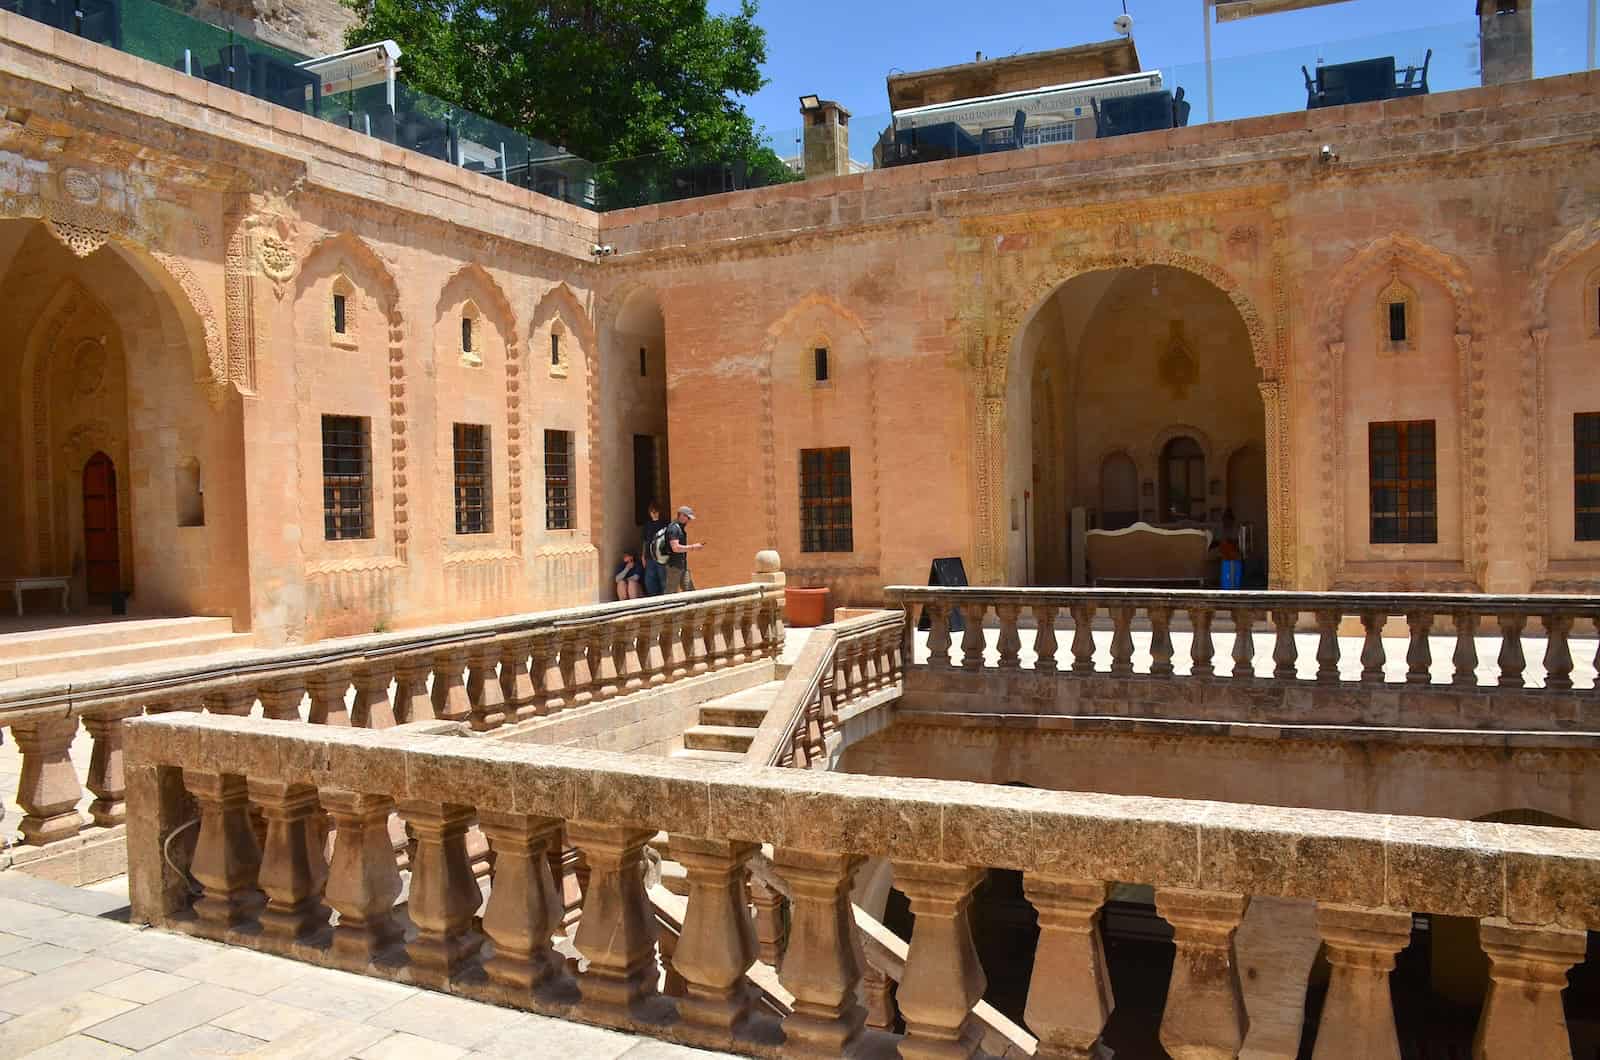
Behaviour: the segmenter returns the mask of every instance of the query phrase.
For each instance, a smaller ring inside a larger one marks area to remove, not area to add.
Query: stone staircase
[[[186,617],[182,618],[106,621],[0,634],[0,681],[39,677],[97,668],[130,666],[251,648],[254,638],[249,634],[236,634],[229,618]]]
[[[704,703],[699,710],[699,723],[684,730],[683,748],[672,751],[672,757],[730,764],[742,761],[783,684],[782,680],[774,680]]]

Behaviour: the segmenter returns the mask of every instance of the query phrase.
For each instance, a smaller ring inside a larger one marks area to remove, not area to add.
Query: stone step
[[[770,709],[764,705],[737,705],[721,700],[700,708],[699,716],[700,724],[704,726],[736,727],[754,729],[758,729]]]
[[[208,636],[231,635],[234,631],[229,618],[189,617],[179,618],[91,622],[0,635],[0,663],[44,656],[52,656]]]
[[[250,634],[228,633],[103,648],[96,650],[66,652],[0,662],[0,680],[44,676],[82,670],[117,667],[215,654],[220,652],[245,650],[252,647],[254,637]]]
[[[672,751],[671,757],[681,759],[726,764],[732,765],[744,762],[746,757],[740,752],[692,749],[686,748]]]
[[[687,897],[689,889],[686,869],[680,864],[676,862],[664,860],[660,866],[660,882],[667,890],[676,895]]]
[[[701,724],[690,727],[684,733],[684,747],[690,750],[744,752],[750,747],[757,732],[752,728]]]

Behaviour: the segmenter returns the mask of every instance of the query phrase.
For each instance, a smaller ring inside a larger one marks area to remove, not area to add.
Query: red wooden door
[[[116,476],[113,463],[104,452],[97,452],[88,460],[83,473],[83,504],[87,591],[91,594],[111,594],[121,589]]]

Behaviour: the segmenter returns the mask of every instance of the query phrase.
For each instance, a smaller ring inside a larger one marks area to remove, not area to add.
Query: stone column
[[[1490,960],[1490,981],[1472,1052],[1473,1060],[1571,1060],[1572,1052],[1561,995],[1567,984],[1567,973],[1572,966],[1584,959],[1587,937],[1584,931],[1553,927],[1520,926],[1498,917],[1480,920],[1480,941]]]
[[[409,800],[400,804],[400,811],[416,836],[408,907],[411,919],[418,929],[418,937],[406,945],[412,964],[434,978],[448,979],[476,954],[482,939],[472,929],[472,920],[483,900],[466,851],[466,834],[474,815],[471,807],[425,800]]]
[[[561,928],[563,907],[550,870],[549,853],[553,844],[558,846],[562,824],[559,819],[528,815],[480,812],[479,823],[494,855],[493,879],[482,928],[494,945],[494,956],[485,962],[484,970],[493,981],[520,991],[530,991],[564,970],[564,961],[551,945],[551,936]]]
[[[326,900],[340,916],[333,937],[334,954],[360,967],[373,960],[383,948],[400,939],[404,931],[395,918],[394,907],[402,888],[389,831],[389,819],[395,805],[390,797],[334,790],[322,790],[319,800],[335,824],[334,853],[325,892]]]
[[[743,979],[755,960],[756,944],[746,885],[746,863],[758,847],[754,844],[672,835],[669,847],[672,857],[686,868],[689,888],[687,910],[671,964],[684,981],[685,991],[678,1008],[685,1022],[730,1037],[750,1008]]]
[[[128,706],[84,717],[84,726],[94,740],[86,786],[96,797],[89,807],[90,816],[96,826],[109,827],[124,823],[126,815],[126,788],[123,765],[123,723],[126,718],[138,716],[141,712],[138,706]]]
[[[16,799],[25,813],[19,825],[23,843],[41,846],[78,835],[84,821],[76,808],[83,793],[69,751],[78,728],[78,718],[69,717],[16,723],[11,727],[23,760]]]
[[[463,679],[463,672],[466,666],[467,654],[465,649],[441,652],[434,659],[434,680],[431,698],[434,715],[439,719],[451,721],[468,721],[472,715],[471,703]]]
[[[308,785],[293,785],[280,781],[249,779],[247,786],[250,800],[259,807],[266,822],[266,835],[257,882],[268,901],[260,917],[263,934],[288,942],[311,934],[328,925],[329,911],[321,897],[328,878],[321,829],[316,825],[320,810],[316,789]]]
[[[1317,924],[1331,969],[1331,980],[1319,1023],[1313,1060],[1343,1060],[1357,1056],[1369,1060],[1400,1060],[1389,977],[1397,955],[1410,941],[1412,922],[1411,913],[1321,904],[1317,907]]]
[[[1104,882],[1075,880],[1030,873],[1024,876],[1024,893],[1037,911],[1040,933],[1025,1012],[1027,1023],[1038,1037],[1037,1057],[1041,1060],[1092,1060],[1105,1055],[1099,1039],[1115,1005],[1099,927],[1100,913],[1110,886]]]
[[[391,704],[389,693],[391,669],[385,666],[374,665],[361,667],[357,672],[354,681],[356,692],[351,718],[352,724],[356,727],[375,729],[383,729],[396,726],[397,721],[395,709]]]
[[[499,652],[493,644],[484,644],[471,651],[468,696],[470,707],[470,721],[472,729],[479,732],[488,731],[499,727],[506,722],[506,706],[500,680],[496,672]]]
[[[567,827],[568,840],[581,851],[590,869],[581,915],[573,943],[590,964],[578,984],[585,1008],[626,1017],[635,1005],[656,994],[659,971],[655,953],[656,937],[654,918],[643,884],[643,851],[656,831],[572,820]]]
[[[986,875],[985,869],[938,864],[895,861],[895,882],[906,895],[916,920],[897,999],[907,1032],[899,1050],[903,1060],[950,1058],[963,1060],[976,1054],[981,1038],[981,1028],[971,1017],[971,1007],[981,998],[988,984],[972,939],[969,912],[973,891]]]
[[[261,858],[250,819],[247,783],[241,776],[184,770],[184,784],[198,805],[200,816],[199,832],[189,872],[203,887],[203,892],[193,905],[197,918],[216,933],[253,919],[262,902],[256,884]]]
[[[350,686],[350,675],[344,672],[316,674],[306,682],[311,701],[309,723],[343,727],[350,726],[350,718],[346,702],[346,693]]]
[[[850,896],[854,872],[864,859],[853,855],[821,853],[780,848],[774,852],[773,868],[791,887],[792,927],[780,970],[780,982],[794,997],[791,1013],[783,1020],[786,1056],[839,1057],[858,1036],[865,1021],[865,1011],[856,1001],[860,971],[851,938],[854,927]]]
[[[1156,911],[1174,927],[1176,951],[1160,1033],[1161,1044],[1175,1060],[1221,1060],[1238,1056],[1247,1026],[1233,945],[1234,936],[1248,903],[1247,896],[1159,887],[1155,893]]]

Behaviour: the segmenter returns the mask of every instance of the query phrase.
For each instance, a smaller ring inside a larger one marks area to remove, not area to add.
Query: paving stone
[[[256,1060],[326,1060],[349,1057],[391,1035],[391,1031],[372,1025],[319,1016],[299,1026],[289,1033],[257,1049],[251,1056]]]
[[[213,955],[185,969],[183,974],[192,979],[257,995],[264,995],[304,976],[307,967],[304,963],[242,949],[223,949]]]
[[[4,924],[8,933],[20,933],[18,929],[65,916],[64,911],[37,904],[0,897],[0,924]]]
[[[141,1057],[164,1058],[171,1060],[189,1060],[196,1057],[231,1056],[250,1055],[266,1043],[259,1039],[237,1033],[212,1025],[204,1025],[187,1030],[137,1054]]]
[[[4,932],[0,932],[0,956],[4,955],[35,944],[36,940],[19,935]]]
[[[701,1050],[672,1043],[647,1039],[639,1042],[623,1054],[623,1060],[692,1060],[692,1058],[723,1058],[732,1054]]]
[[[80,950],[36,941],[34,945],[17,950],[0,957],[0,966],[32,973],[44,972],[81,959],[85,954]]]
[[[0,1054],[7,1056],[21,1056],[72,1036],[89,1027],[136,1008],[134,1002],[107,997],[88,990],[62,999],[57,1004],[39,1008],[6,1024],[0,1044]]]
[[[14,1018],[11,1013],[0,1012],[0,1024],[6,1023]]]
[[[63,997],[94,989],[105,983],[124,978],[140,969],[136,966],[98,956],[89,956],[44,973],[0,987],[0,1009],[21,1016],[38,1008],[56,1004]]]
[[[522,1013],[487,1004],[430,992],[420,992],[367,1019],[369,1023],[468,1049],[491,1038],[499,1031],[509,1027],[523,1018]]]
[[[193,980],[150,969],[143,969],[128,977],[100,986],[96,992],[112,997],[123,999],[141,1004],[148,1004],[194,985]]]
[[[356,1060],[438,1060],[455,1060],[468,1054],[466,1049],[405,1033],[394,1033],[355,1054]]]
[[[28,1060],[103,1060],[134,1055],[130,1050],[83,1035],[78,1034],[57,1041],[46,1047],[28,1054]]]
[[[136,930],[123,923],[98,917],[70,913],[60,918],[17,929],[17,933],[38,940],[84,952],[92,952],[134,936]]]
[[[125,940],[100,949],[99,955],[126,963],[168,972],[181,972],[191,965],[210,958],[222,950],[221,946],[202,940],[150,930],[138,930]]]
[[[13,982],[30,977],[33,973],[17,969],[0,967],[0,986]]]
[[[269,999],[285,1004],[345,1019],[363,1021],[417,993],[416,989],[364,976],[313,969],[309,970],[294,981],[270,993]]]
[[[615,1060],[637,1044],[638,1038],[623,1033],[536,1015],[524,1015],[518,1021],[478,1046],[472,1055],[520,1060],[530,1057],[561,1057],[570,1060]]]
[[[88,1029],[90,1036],[134,1049],[145,1049],[181,1032],[206,1023],[249,1002],[250,995],[207,984],[200,984],[150,1004],[141,1006]]]
[[[17,872],[0,874],[0,897],[55,909],[60,911],[92,916],[100,916],[126,909],[128,905],[126,877],[119,877],[120,885],[117,890],[105,890],[77,888]]]
[[[262,998],[254,998],[248,1004],[212,1020],[213,1025],[267,1041],[277,1041],[307,1023],[327,1018],[319,1013]]]

